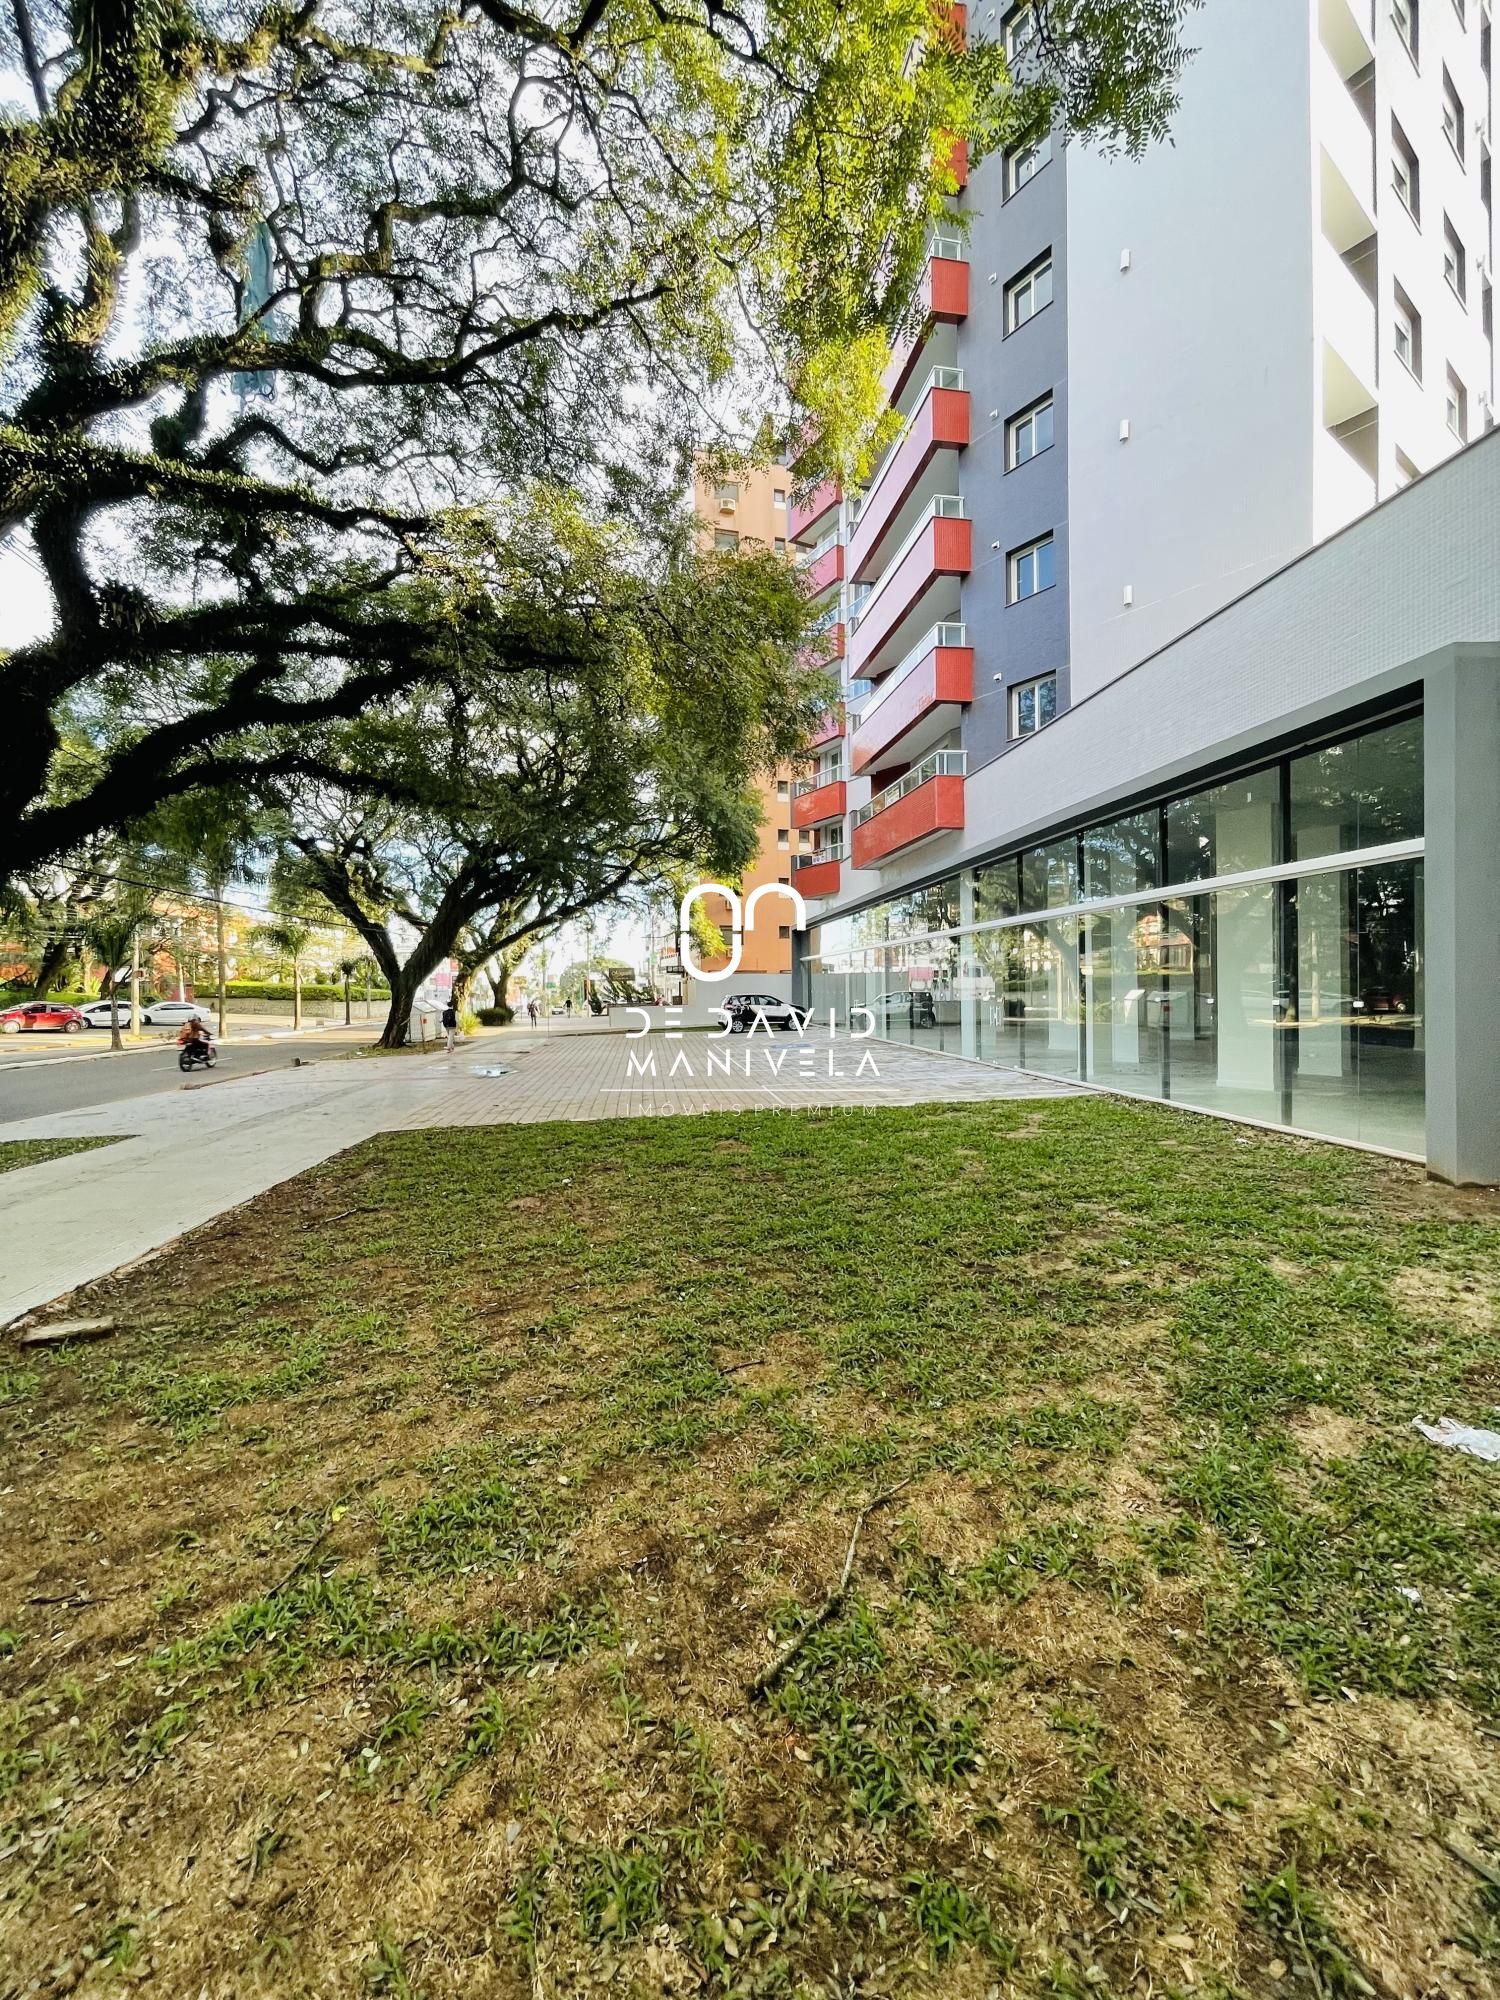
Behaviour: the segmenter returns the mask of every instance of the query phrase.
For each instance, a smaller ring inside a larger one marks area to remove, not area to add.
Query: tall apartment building
[[[819,742],[793,812],[814,843],[802,886],[846,905],[932,872],[965,825],[965,781],[1156,650],[1491,427],[1494,397],[1490,11],[1480,0],[1216,0],[1191,23],[1200,47],[1186,74],[1171,143],[1132,163],[1050,141],[984,164],[955,200],[967,225],[935,232],[923,280],[924,319],[887,376],[903,429],[859,496],[826,486],[791,511],[791,530],[847,668],[848,730]],[[1023,64],[1030,8],[1017,7],[1002,26]]]
[[[929,244],[916,327],[886,375],[901,428],[861,494],[825,486],[792,509],[791,534],[844,668],[845,714],[829,719],[792,804],[814,847],[797,880],[814,902],[798,961],[798,998],[821,1009],[866,1009],[878,1036],[1413,1155],[1450,1180],[1500,1180],[1500,585],[1500,440],[1493,427],[1492,21],[1486,0],[1215,0],[1199,14],[1172,142],[1134,164],[1046,141],[976,171]],[[1030,9],[993,16],[1024,63]]]
[[[704,540],[730,551],[745,543],[756,542],[791,559],[788,529],[791,476],[775,466],[766,472],[755,470],[721,481],[700,475],[694,480],[693,502]],[[762,884],[792,882],[797,840],[791,825],[792,773],[786,768],[762,784],[762,835],[758,854],[740,878],[741,901]],[[780,992],[787,986],[792,967],[793,935],[789,905],[780,898],[762,899],[743,933],[739,972],[769,980]],[[720,898],[705,901],[705,914],[727,932],[734,913]],[[727,959],[704,960],[705,970],[717,970]]]

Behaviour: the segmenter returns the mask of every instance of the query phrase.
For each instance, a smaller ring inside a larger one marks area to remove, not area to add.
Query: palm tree
[[[255,935],[260,942],[291,964],[293,992],[293,1030],[300,1029],[302,1021],[301,978],[303,961],[312,943],[314,934],[312,928],[294,917],[280,917],[274,922],[258,927]]]

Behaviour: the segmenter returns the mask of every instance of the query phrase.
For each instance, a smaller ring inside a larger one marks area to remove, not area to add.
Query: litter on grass
[[[1412,1426],[1432,1442],[1442,1447],[1459,1450],[1488,1462],[1500,1463],[1500,1433],[1464,1425],[1446,1416],[1433,1426],[1415,1419]]]

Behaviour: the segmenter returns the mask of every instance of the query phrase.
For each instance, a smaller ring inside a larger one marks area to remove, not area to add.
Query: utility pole
[[[216,963],[217,971],[217,1032],[220,1039],[224,1039],[226,1014],[226,945],[224,905],[222,891],[215,898]]]
[[[129,1030],[132,1037],[138,1037],[140,1033],[140,980],[141,976],[139,930],[136,926],[131,933],[130,1006]]]

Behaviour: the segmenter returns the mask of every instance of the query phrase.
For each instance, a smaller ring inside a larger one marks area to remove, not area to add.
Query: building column
[[[1438,658],[1425,676],[1424,755],[1425,872],[1424,920],[1427,1165],[1432,1177],[1455,1184],[1500,1184],[1500,849],[1500,647],[1461,645]]]

